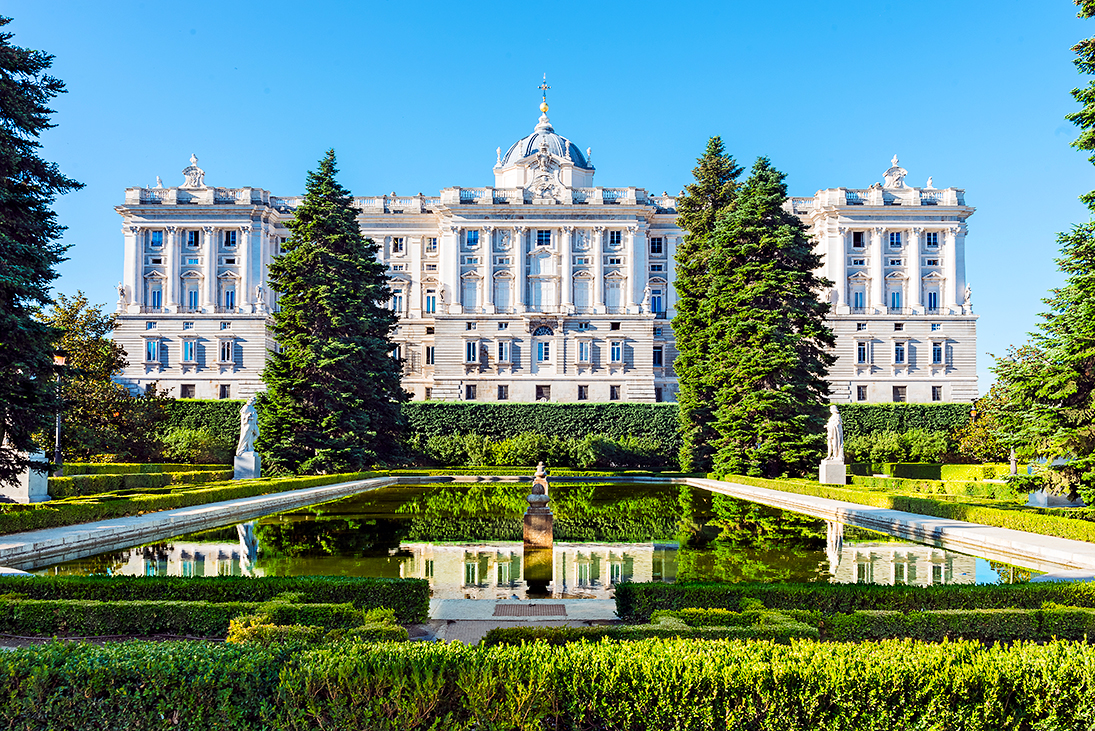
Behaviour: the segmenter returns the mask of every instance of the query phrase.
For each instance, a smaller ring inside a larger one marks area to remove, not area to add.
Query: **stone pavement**
[[[338,499],[397,483],[399,479],[387,477],[361,480],[225,501],[57,528],[43,529],[0,536],[0,566],[27,570],[110,551],[165,539],[183,534],[247,521],[271,514]]]
[[[423,627],[422,640],[462,641],[466,644],[477,644],[489,630],[499,627],[540,626],[569,626],[576,627],[615,623],[615,601],[584,599],[556,600],[506,600],[500,601],[453,599],[433,599],[430,604],[430,622]]]

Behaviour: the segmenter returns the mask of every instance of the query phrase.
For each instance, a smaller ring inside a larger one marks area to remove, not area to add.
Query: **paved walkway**
[[[1090,571],[1095,569],[1095,544],[1087,542],[888,509],[876,508],[853,503],[727,482],[696,478],[684,478],[686,484],[742,499],[817,517],[943,548],[1044,572],[1081,569]]]
[[[348,482],[156,512],[64,527],[44,529],[0,536],[0,566],[28,570],[101,553],[165,539],[187,533],[249,521],[267,515],[334,500],[397,483],[398,479],[387,477]]]

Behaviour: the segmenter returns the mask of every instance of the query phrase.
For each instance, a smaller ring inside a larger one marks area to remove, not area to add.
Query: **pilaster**
[[[837,228],[837,237],[830,239],[827,267],[835,289],[840,297],[832,310],[836,313],[846,313],[850,311],[849,300],[847,268],[848,254],[848,228],[842,226]]]
[[[478,268],[482,289],[480,301],[483,313],[493,314],[495,310],[493,299],[493,273],[494,269],[493,262],[493,226],[483,226],[480,235],[480,264]]]
[[[628,288],[630,295],[629,312],[640,312],[639,306],[645,298],[645,291],[648,284],[649,276],[648,258],[649,246],[647,232],[644,224],[640,223],[629,229],[630,249],[628,262],[631,275]]]
[[[604,298],[604,261],[603,248],[605,227],[596,225],[593,229],[594,286],[593,297],[593,311],[597,314],[604,314],[606,310]]]
[[[922,303],[923,299],[921,265],[922,258],[921,253],[921,242],[924,229],[920,227],[911,227],[908,233],[907,257],[908,261],[907,269],[909,273],[908,296],[908,306],[912,308],[914,312],[919,313],[923,311]]]
[[[252,264],[253,260],[252,249],[252,227],[248,225],[239,227],[241,241],[239,246],[240,256],[240,290],[237,294],[237,305],[241,313],[252,313],[253,291]]]
[[[884,294],[883,255],[883,238],[887,229],[880,227],[871,229],[870,272],[870,301],[869,306],[873,308],[885,308]]]
[[[123,283],[128,291],[129,300],[128,313],[139,313],[144,300],[143,274],[144,270],[144,256],[141,238],[142,227],[138,226],[129,226],[123,229],[125,244],[125,257]]]
[[[513,295],[514,295],[515,311],[519,313],[526,311],[527,269],[527,251],[525,238],[526,226],[514,226],[513,231],[513,248],[515,272],[516,276]]]
[[[463,308],[459,307],[460,289],[459,272],[461,227],[454,225],[443,227],[441,239],[439,243],[439,264],[440,294],[444,305],[439,305],[438,311],[444,313],[461,312]]]
[[[218,245],[216,240],[217,230],[214,226],[203,226],[202,231],[203,244],[202,249],[204,253],[203,262],[202,303],[202,311],[208,313],[215,312],[216,300],[216,281],[218,250]]]
[[[574,311],[572,284],[573,284],[572,257],[574,226],[564,226],[561,230],[561,257],[560,276],[561,304],[563,313],[570,313]]]
[[[181,252],[178,237],[178,228],[174,226],[167,226],[165,230],[166,237],[165,246],[165,268],[166,276],[164,297],[166,312],[175,313],[179,312],[180,299],[179,295],[180,281],[180,258]]]

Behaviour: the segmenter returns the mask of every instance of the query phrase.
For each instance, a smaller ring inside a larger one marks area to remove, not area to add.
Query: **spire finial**
[[[546,71],[543,77],[543,81],[538,87],[542,92],[542,101],[540,108],[542,113],[546,114],[548,110],[548,105],[546,101],[546,90],[551,88],[546,82]]]

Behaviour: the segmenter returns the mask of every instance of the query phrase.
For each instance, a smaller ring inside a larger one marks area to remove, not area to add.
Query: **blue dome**
[[[555,133],[545,113],[541,117],[533,133],[519,140],[510,147],[501,160],[501,167],[507,167],[539,151],[542,142],[546,142],[549,153],[563,159],[569,159],[576,167],[592,170],[593,166],[589,163],[581,150],[568,139]]]

